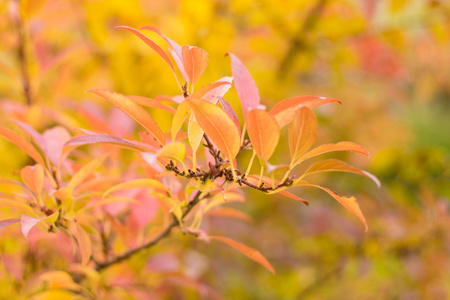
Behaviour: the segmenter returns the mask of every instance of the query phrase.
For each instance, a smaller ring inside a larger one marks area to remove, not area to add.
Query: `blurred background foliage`
[[[309,94],[340,99],[344,105],[331,104],[316,110],[319,122],[319,143],[328,143],[349,140],[365,146],[373,156],[368,160],[353,154],[340,154],[342,158],[375,174],[382,182],[381,190],[366,179],[343,174],[321,175],[314,179],[345,194],[356,195],[370,225],[367,234],[357,220],[325,194],[304,189],[294,191],[311,202],[309,208],[289,199],[268,196],[246,190],[247,203],[232,204],[254,217],[252,222],[215,217],[205,220],[205,229],[212,234],[228,236],[260,250],[278,271],[274,276],[237,252],[213,242],[206,244],[175,234],[149,253],[134,258],[136,266],[144,264],[146,259],[164,255],[162,270],[188,274],[229,299],[448,299],[450,295],[450,235],[447,230],[450,222],[450,3],[445,0],[259,0],[164,0],[22,0],[18,11],[16,0],[0,0],[0,119],[2,125],[17,119],[30,123],[41,132],[57,124],[69,129],[93,127],[94,118],[88,118],[83,108],[94,104],[106,117],[114,111],[111,106],[84,92],[88,88],[104,88],[127,94],[148,96],[180,94],[172,75],[162,60],[135,36],[113,27],[122,25],[138,28],[145,25],[156,26],[178,43],[199,46],[209,53],[210,63],[198,87],[231,74],[230,59],[224,56],[227,51],[235,54],[244,62],[256,81],[264,104],[269,108],[282,99]],[[0,256],[3,262],[0,268],[0,299],[23,285],[23,280],[9,271],[6,262],[20,264],[26,271],[62,266],[56,257],[45,263],[31,260],[33,253],[23,238],[14,238],[15,230],[5,229],[0,234]],[[24,154],[2,139],[0,143],[0,176],[17,179],[19,169],[29,162]],[[188,284],[179,284],[169,299],[197,299],[199,293]],[[281,163],[287,150],[287,140],[283,137],[273,160]],[[226,96],[243,121],[236,93],[232,90]],[[166,131],[170,125],[169,115],[152,113]],[[129,275],[134,280],[143,280],[144,272]],[[29,92],[24,94],[23,80],[29,78]],[[125,299],[119,286],[116,291],[117,299]],[[39,258],[47,257],[43,246]],[[135,159],[133,155],[124,155],[123,159]],[[156,35],[148,34],[157,41],[163,43]],[[113,122],[105,117],[103,122]]]

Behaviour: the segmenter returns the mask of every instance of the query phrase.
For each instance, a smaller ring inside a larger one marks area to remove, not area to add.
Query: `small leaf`
[[[253,109],[248,112],[246,118],[246,124],[249,137],[256,152],[261,162],[264,162],[270,159],[278,143],[280,136],[279,128],[278,125],[273,117],[269,115],[269,113],[264,110],[257,109]]]
[[[94,173],[95,169],[97,169],[104,161],[108,155],[107,154],[96,158],[87,164],[85,165],[73,175],[69,182],[67,186],[71,189],[75,189],[77,187],[88,177]]]
[[[153,179],[141,178],[142,179],[129,180],[131,181],[124,182],[114,186],[109,189],[103,194],[103,198],[104,198],[113,193],[122,190],[131,189],[144,188],[148,188],[160,190],[164,192],[166,188],[162,183],[158,181]]]
[[[0,229],[7,226],[21,222],[20,221],[20,219],[8,219],[0,221]]]
[[[289,144],[291,159],[291,167],[294,167],[298,158],[302,156],[311,146],[314,142],[316,138],[317,132],[317,122],[315,116],[309,108],[303,107],[296,112],[293,122],[289,125]]]
[[[235,87],[241,103],[243,111],[244,117],[246,116],[247,112],[251,109],[257,108],[260,103],[260,98],[258,89],[255,82],[251,76],[251,75],[242,62],[234,54],[228,53],[231,59],[232,71],[233,76],[235,83]]]
[[[227,114],[233,121],[238,129],[239,135],[241,135],[241,133],[240,124],[237,116],[235,112],[231,106],[228,101],[221,96],[215,96],[219,101],[223,109]]]
[[[363,154],[369,157],[370,155],[368,151],[363,147],[355,143],[351,142],[344,141],[334,144],[324,144],[317,147],[311,150],[300,157],[297,160],[292,167],[293,167],[303,161],[312,157],[325,153],[337,151],[349,151],[358,153]]]
[[[187,101],[184,101],[178,106],[173,118],[172,122],[171,129],[172,140],[174,141],[177,134],[181,128],[184,122],[191,111],[191,107]]]
[[[208,53],[200,48],[186,45],[182,47],[182,53],[184,68],[187,74],[192,85],[194,85],[204,72],[208,64]]]
[[[141,96],[127,95],[126,97],[128,98],[137,104],[149,107],[160,109],[168,112],[173,114],[177,111],[175,109],[169,106],[162,104],[160,100],[154,99],[149,98]]]
[[[194,153],[197,151],[201,143],[204,134],[204,130],[201,127],[196,119],[194,114],[191,114],[188,125],[188,136],[189,142]]]
[[[26,216],[27,215],[21,215],[20,224],[21,222],[21,229],[24,236],[27,239],[30,231],[35,225],[41,221],[41,219],[38,219]]]
[[[197,120],[204,131],[224,155],[231,161],[233,161],[239,151],[240,145],[240,135],[232,119],[220,108],[208,102],[193,98],[187,98],[195,114]]]
[[[56,126],[43,132],[42,136],[45,143],[45,147],[44,152],[45,154],[53,164],[55,166],[57,166],[60,160],[63,153],[63,149],[64,145],[71,137],[70,133],[65,128],[60,126]]]
[[[299,96],[296,97],[285,99],[275,104],[273,108],[271,109],[270,114],[273,116],[285,110],[293,107],[297,107],[300,105],[307,107],[311,109],[315,107],[329,103],[334,102],[342,104],[339,100],[335,99],[322,97],[312,96]]]
[[[23,150],[24,151],[33,159],[38,163],[45,167],[45,165],[44,161],[39,153],[34,146],[23,137],[15,132],[11,130],[4,127],[0,126],[0,134],[12,143]]]
[[[234,248],[244,254],[251,259],[260,264],[266,268],[274,274],[275,274],[275,271],[271,265],[263,255],[258,251],[254,249],[233,240],[225,237],[215,236],[209,236],[209,239],[213,239],[218,240]]]
[[[157,123],[151,117],[147,112],[147,111],[131,100],[121,94],[104,90],[96,89],[91,89],[87,92],[92,92],[98,95],[111,102],[111,103],[119,108],[145,128],[149,133],[153,135],[156,140],[162,145],[166,144],[163,131],[159,127]]]
[[[227,217],[239,219],[249,222],[252,222],[252,217],[247,214],[235,209],[226,207],[218,207],[218,208],[208,211],[208,214],[214,216]]]
[[[202,99],[212,103],[215,104],[214,101],[213,103],[215,91],[219,90],[220,87],[224,86],[227,90],[231,87],[231,83],[224,81],[216,81],[216,82],[209,84],[208,85],[196,90],[195,92],[190,95],[190,97]]]
[[[380,188],[380,182],[377,177],[366,171],[361,170],[355,167],[349,165],[342,161],[335,159],[329,159],[327,160],[320,161],[310,166],[305,173],[301,176],[302,178],[308,175],[321,172],[328,172],[332,171],[343,172],[348,172],[357,174],[362,175],[369,178]]]
[[[66,289],[74,291],[79,291],[82,287],[75,283],[72,278],[68,273],[64,271],[55,270],[53,271],[47,271],[41,274],[38,278],[39,282],[46,282],[46,289],[53,290],[56,292],[59,291],[61,292],[62,289]],[[60,294],[58,293],[52,294],[48,293],[47,297],[39,297],[39,299],[47,299],[52,300],[61,299],[71,299],[73,296],[73,294]]]
[[[33,209],[29,205],[19,201],[7,198],[4,196],[0,195],[0,207],[5,208],[12,208],[20,210],[22,212],[33,215],[37,216]]]
[[[21,171],[21,177],[26,186],[32,190],[34,194],[38,197],[39,197],[42,192],[44,180],[44,170],[42,166],[40,165],[36,165],[34,166],[28,166],[24,167]]]
[[[74,223],[76,228],[74,233],[77,240],[80,252],[81,260],[81,264],[86,266],[89,261],[92,254],[92,244],[91,240],[89,236],[82,226],[78,223]]]
[[[367,223],[363,214],[355,198],[356,197],[347,197],[340,195],[333,191],[327,188],[317,185],[309,183],[300,179],[297,179],[293,184],[292,186],[308,186],[315,187],[321,189],[325,191],[335,199],[342,205],[350,211],[362,221],[365,226],[365,230],[367,233],[368,228]]]

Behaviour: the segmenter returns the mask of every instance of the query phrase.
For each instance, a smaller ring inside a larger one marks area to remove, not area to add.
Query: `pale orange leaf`
[[[175,109],[169,106],[162,104],[160,100],[144,97],[143,96],[127,95],[126,97],[130,99],[137,104],[149,107],[160,109],[168,112],[173,114],[177,111]]]
[[[280,136],[279,128],[277,123],[273,117],[269,115],[269,113],[264,110],[257,109],[253,109],[248,112],[246,117],[246,121],[247,131],[251,142],[261,162],[269,160],[273,153],[278,143]]]
[[[77,240],[80,252],[81,260],[81,264],[86,266],[89,261],[92,254],[92,244],[91,240],[89,236],[82,226],[78,223],[75,223],[76,228],[74,233]]]
[[[192,86],[199,79],[205,70],[208,64],[208,53],[200,48],[186,45],[182,47],[182,53],[184,68],[187,74]]]
[[[43,159],[41,155],[32,144],[23,137],[15,132],[7,128],[0,126],[0,134],[12,143],[23,150],[24,151],[33,159],[38,163],[45,167],[45,164]]]
[[[44,170],[42,166],[40,165],[36,165],[34,166],[28,166],[24,167],[21,171],[21,177],[26,186],[32,190],[35,195],[39,197],[41,193],[43,188],[44,178]]]
[[[311,146],[314,142],[316,138],[317,134],[317,122],[315,117],[312,111],[308,108],[302,106],[295,114],[294,120],[292,122],[289,127],[289,146],[291,158],[291,167],[295,166],[295,163],[299,157],[301,157]]]

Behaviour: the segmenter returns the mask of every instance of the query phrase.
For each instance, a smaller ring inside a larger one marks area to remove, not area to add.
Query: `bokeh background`
[[[105,88],[123,93],[151,97],[161,94],[176,95],[180,93],[169,69],[159,57],[132,34],[113,28],[122,24],[137,28],[146,25],[156,26],[181,45],[187,44],[201,47],[209,53],[210,63],[198,86],[231,75],[230,60],[224,54],[230,51],[241,59],[254,77],[264,104],[269,108],[282,99],[302,95],[315,95],[340,99],[344,105],[330,104],[315,110],[319,123],[319,143],[332,143],[344,140],[354,141],[366,147],[371,153],[371,158],[345,153],[334,155],[375,174],[382,182],[381,189],[365,178],[342,174],[320,175],[312,179],[346,195],[356,196],[370,226],[367,234],[357,219],[326,194],[300,188],[294,192],[311,202],[309,208],[293,200],[246,191],[247,202],[231,205],[253,216],[251,221],[212,217],[205,221],[205,229],[211,234],[228,236],[260,250],[277,270],[276,276],[230,248],[215,243],[207,244],[175,234],[151,252],[151,262],[163,270],[183,272],[229,299],[450,299],[450,112],[450,2],[445,0],[287,0],[234,1],[220,0],[25,0],[0,0],[0,125],[19,119],[27,122],[42,131],[58,123],[70,130],[112,124],[111,105],[83,92],[90,88]],[[17,178],[17,171],[28,162],[26,155],[0,138],[0,175],[5,178]],[[28,247],[24,238],[13,239],[0,231],[0,255],[4,264],[18,248]],[[28,274],[13,276],[4,265],[0,269],[0,285],[4,295],[22,286]],[[200,295],[198,286],[185,283],[175,286],[173,299],[197,299]],[[286,161],[287,139],[284,135],[274,157],[274,162]],[[87,118],[86,109],[93,102],[106,117]],[[152,114],[166,131],[170,127],[170,118],[165,114]],[[242,118],[235,89],[227,93],[227,98]],[[24,91],[23,81],[26,76],[31,86]],[[17,263],[27,264],[26,257],[16,258]]]

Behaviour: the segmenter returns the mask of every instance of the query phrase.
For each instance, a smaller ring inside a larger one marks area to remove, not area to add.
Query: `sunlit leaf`
[[[257,109],[253,109],[248,112],[246,117],[246,121],[247,131],[251,142],[253,147],[261,161],[262,162],[269,160],[278,144],[280,134],[278,125],[273,117],[269,115],[269,113],[264,110]]]
[[[98,95],[111,102],[111,103],[119,108],[145,128],[149,133],[153,135],[156,140],[162,145],[165,145],[164,133],[159,127],[157,123],[151,117],[147,112],[147,111],[131,100],[121,94],[104,90],[96,89],[91,89],[87,92],[92,92]]]
[[[237,116],[235,112],[231,106],[228,101],[221,96],[215,96],[219,101],[223,109],[227,114],[233,121],[238,129],[239,135],[241,134],[240,124]]]
[[[232,119],[219,107],[205,101],[193,98],[188,98],[187,100],[190,104],[201,127],[223,154],[231,161],[234,159],[239,151],[240,145],[240,138],[239,133]]]
[[[208,53],[200,48],[186,45],[182,47],[182,53],[184,68],[187,74],[192,85],[196,83],[201,76],[205,70],[208,64]]]
[[[42,166],[40,165],[36,165],[34,166],[28,166],[24,167],[21,171],[21,176],[22,180],[30,190],[32,190],[34,194],[38,196],[39,197],[41,193],[43,188],[44,178],[44,170]]]
[[[178,106],[173,118],[171,128],[171,132],[172,140],[174,141],[177,134],[181,128],[184,122],[189,114],[191,110],[191,108],[188,102],[184,101]]]
[[[208,211],[208,214],[213,216],[217,216],[234,218],[243,220],[248,222],[252,222],[252,218],[247,214],[235,209],[226,207],[218,207],[218,208]]]
[[[339,100],[331,98],[312,96],[297,96],[299,97],[294,97],[283,100],[275,104],[271,110],[270,109],[270,114],[273,116],[279,113],[284,110],[288,109],[292,107],[298,107],[300,104],[311,109],[315,107],[329,103],[334,102],[342,104]]]
[[[57,166],[61,158],[63,151],[64,144],[68,141],[71,137],[70,133],[64,128],[60,126],[56,126],[43,132],[42,136],[44,140],[45,144],[44,152],[45,154],[55,166]]]
[[[317,134],[317,122],[315,116],[309,108],[301,107],[295,114],[294,120],[292,122],[289,127],[289,146],[291,158],[291,167],[295,166],[296,162],[311,146],[314,142],[316,138]]]
[[[112,187],[105,192],[104,191],[103,198],[104,198],[113,193],[118,191],[130,189],[145,188],[157,189],[158,190],[165,191],[166,187],[160,182],[153,179],[142,178],[138,179],[132,180],[118,184]]]
[[[260,103],[260,98],[258,89],[255,82],[251,76],[251,75],[244,65],[234,54],[228,53],[231,59],[232,71],[233,76],[235,83],[235,87],[238,95],[242,106],[244,117],[247,113],[250,109],[256,109]]]
[[[96,158],[87,164],[85,165],[73,175],[68,184],[68,188],[74,189],[80,185],[88,176],[92,175],[97,168],[101,165],[102,165],[107,156],[108,155],[103,155],[101,156]]]
[[[234,248],[244,254],[251,259],[255,261],[263,266],[269,270],[275,275],[275,271],[271,265],[263,255],[258,251],[254,249],[233,240],[229,238],[217,236],[209,236],[209,239],[213,239],[218,240]]]
[[[137,104],[149,107],[160,109],[168,112],[174,114],[176,110],[173,108],[169,106],[162,104],[160,100],[158,100],[141,96],[129,95],[125,96]]]
[[[80,252],[81,259],[81,263],[82,265],[86,265],[89,261],[92,254],[92,244],[91,240],[89,236],[82,226],[78,223],[74,223],[76,228],[74,232],[77,240]]]
[[[23,137],[15,132],[9,129],[2,126],[0,126],[0,135],[2,136],[18,147],[22,149],[24,151],[33,159],[38,163],[45,167],[45,165],[44,161],[39,153],[34,146]]]
[[[20,221],[20,219],[8,219],[0,221],[0,229],[7,226],[21,222]]]
[[[7,198],[4,196],[0,195],[0,207],[5,208],[12,208],[17,209],[20,211],[28,214],[37,216],[36,214],[29,204],[26,204],[13,199]]]
[[[67,272],[58,270],[51,271],[47,271],[38,276],[38,281],[46,283],[46,288],[50,290],[54,289],[56,292],[58,288],[59,289],[64,289],[76,291],[81,290],[81,287],[73,281],[72,277]],[[67,299],[65,298],[47,297],[49,298],[38,298],[41,299]],[[55,292],[55,296],[57,295]]]
[[[348,172],[357,174],[362,175],[369,178],[376,183],[379,188],[380,186],[380,182],[377,177],[370,173],[349,165],[342,161],[335,159],[328,159],[326,160],[320,161],[312,165],[305,171],[301,177],[302,178],[308,175],[316,173],[325,172],[331,172],[335,171],[340,172]]]
[[[146,152],[151,151],[156,151],[156,149],[147,144],[139,143],[134,141],[130,141],[104,134],[88,133],[90,134],[78,136],[73,138],[66,143],[65,146],[72,147],[76,147],[85,145],[101,143],[104,144],[111,144],[119,146],[127,149]]]
[[[20,221],[21,225],[21,229],[24,236],[27,239],[30,231],[35,225],[41,221],[41,219],[33,218],[25,215],[21,215]]]

